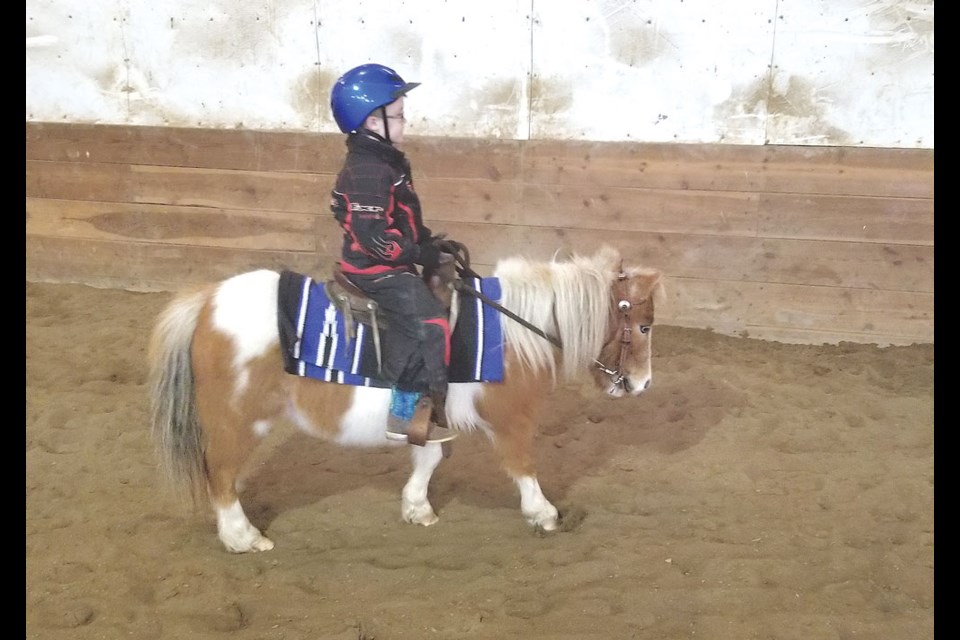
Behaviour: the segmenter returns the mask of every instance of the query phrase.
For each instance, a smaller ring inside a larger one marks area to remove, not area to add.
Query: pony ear
[[[656,308],[664,303],[666,299],[666,292],[663,274],[660,270],[652,269],[647,269],[642,274],[647,289],[650,293]]]
[[[622,259],[621,252],[617,249],[608,244],[604,244],[596,251],[595,258],[598,264],[608,264],[614,269],[619,270],[621,269]]]
[[[641,298],[651,300],[656,308],[660,308],[663,303],[666,302],[666,293],[663,272],[657,269],[648,267],[633,266],[626,268],[626,275],[634,284],[633,291],[643,297]]]

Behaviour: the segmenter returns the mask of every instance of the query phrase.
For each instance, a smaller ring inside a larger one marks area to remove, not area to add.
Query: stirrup
[[[389,414],[386,435],[388,439],[401,441],[405,440],[411,444],[419,446],[423,446],[428,443],[446,443],[456,438],[459,434],[451,429],[436,425],[431,419],[433,404],[429,397],[422,397],[417,401],[412,418],[408,421]]]
[[[406,441],[412,444],[420,446],[430,443],[440,443],[445,444],[457,438],[459,434],[451,429],[431,424],[428,432],[422,443],[413,440],[406,431],[402,430],[406,425],[387,429],[386,436],[389,440],[400,441]]]

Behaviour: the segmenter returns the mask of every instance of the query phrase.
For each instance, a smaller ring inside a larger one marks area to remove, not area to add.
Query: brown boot
[[[447,393],[445,389],[441,391],[432,391],[428,394],[432,402],[433,409],[431,415],[431,421],[436,425],[443,428],[449,428],[446,416],[446,401]]]
[[[414,445],[423,446],[427,443],[446,443],[456,438],[458,434],[445,426],[436,425],[433,417],[435,410],[433,402],[429,396],[424,396],[417,403],[413,416],[409,422],[391,418],[388,422],[387,438],[395,440],[405,440]]]

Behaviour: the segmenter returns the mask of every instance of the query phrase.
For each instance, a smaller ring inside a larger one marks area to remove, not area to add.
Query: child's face
[[[381,118],[380,109],[376,110],[368,119],[368,128],[387,138],[386,127],[389,127],[389,139],[395,144],[402,143],[405,129],[404,103],[405,98],[402,96],[385,107],[387,120],[385,121]]]

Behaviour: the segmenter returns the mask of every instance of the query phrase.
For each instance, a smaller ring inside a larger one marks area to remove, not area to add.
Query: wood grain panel
[[[585,186],[549,185],[526,185],[523,192],[523,224],[538,224],[609,231],[644,231],[664,233],[696,233],[737,236],[742,235],[755,236],[757,228],[757,196],[752,193],[654,189],[598,188]]]
[[[140,165],[27,161],[26,193],[27,197],[114,202],[128,202],[308,213],[329,212],[329,194],[334,178],[315,174],[243,171]]]
[[[199,168],[307,173],[335,175],[341,167],[346,151],[345,136],[339,134],[178,128],[174,127],[109,127],[86,124],[28,122],[26,126],[26,160],[33,160],[133,164]],[[414,177],[470,178],[497,181],[519,179],[521,163],[520,141],[444,138],[410,136],[403,149],[413,163]]]
[[[673,277],[748,281],[932,293],[933,255],[932,247],[870,245],[855,243],[831,243],[827,245],[799,241],[732,238],[716,244],[706,237],[691,235],[666,236],[641,232],[623,232],[616,239],[597,229],[580,230],[465,223],[435,228],[469,245],[474,268],[486,276],[497,260],[507,255],[521,255],[540,260],[577,253],[591,253],[605,243],[617,247],[628,261],[658,268]],[[117,211],[116,206],[102,203],[69,203],[31,199],[28,205],[27,235],[97,239],[134,240],[158,244],[243,248],[256,251],[270,249],[337,254],[342,234],[332,219],[316,222],[309,216],[284,215],[183,208],[131,206]]]
[[[329,274],[333,256],[310,252],[270,251],[255,251],[225,248],[69,239],[27,236],[26,281],[82,283],[100,287],[120,288],[138,291],[156,291],[177,290],[192,284],[218,281],[241,272],[262,268],[289,269],[308,274]]]
[[[403,145],[418,177],[487,179],[492,181],[519,180],[530,183],[629,187],[655,189],[742,191],[926,198],[933,198],[933,150],[855,148],[556,141],[481,140],[468,138],[441,138],[411,135]],[[26,125],[26,159],[138,164],[261,171],[336,174],[344,156],[344,137],[339,134],[201,129],[166,127],[107,127],[100,125],[31,122]]]
[[[762,194],[759,198],[759,235],[764,237],[793,238],[812,240],[842,240],[871,243],[906,244],[933,246],[934,232],[934,211],[932,199],[862,197],[809,195]]]
[[[655,232],[780,237],[820,240],[846,240],[933,245],[933,205],[931,200],[769,195],[729,192],[675,191],[608,188],[604,190],[470,180],[427,179],[417,182],[427,216],[436,223],[478,220],[489,223],[600,229],[609,231],[640,230]],[[101,200],[113,202],[136,202],[329,215],[328,194],[333,178],[302,174],[234,171],[162,167],[45,162],[40,165],[28,161],[26,192],[29,197],[68,200]]]
[[[172,127],[126,127],[63,123],[27,123],[26,138],[26,159],[87,163],[110,163],[175,167],[336,174],[342,163],[345,149],[343,136],[290,132],[182,128]]]
[[[490,223],[601,229],[610,231],[635,230],[748,236],[787,237],[823,240],[849,239],[875,242],[932,244],[933,215],[932,200],[765,195],[719,192],[647,190],[610,188],[597,190],[472,180],[429,179],[418,182],[428,219],[438,222],[479,220]],[[45,162],[41,164],[28,163],[26,195],[39,198],[155,203],[329,215],[327,194],[333,180],[308,174],[233,171],[162,167]]]
[[[775,335],[807,335],[816,341],[832,342],[859,337],[857,341],[881,344],[933,343],[933,293],[880,291],[849,288],[819,287],[672,278],[668,290],[669,302],[657,312],[659,321],[680,326],[709,328],[724,334],[757,337]]]
[[[314,251],[317,247],[316,217],[309,214],[245,211],[203,207],[188,207],[127,203],[114,203],[26,198],[26,234],[36,236],[191,245],[202,247],[227,247],[252,250]]]
[[[533,183],[651,188],[660,189],[800,193],[932,198],[933,150],[799,147],[770,147],[731,145],[682,145],[549,141],[530,141],[524,151],[524,180]]]
[[[679,191],[643,189],[566,187],[562,185],[533,185],[473,180],[427,179],[417,182],[417,188],[426,216],[432,223],[479,222],[494,224],[593,229],[608,231],[635,230],[668,233],[684,232],[724,235],[757,235],[758,217],[758,195],[737,192]]]
[[[615,246],[628,261],[658,268],[673,277],[779,283],[829,287],[850,287],[876,290],[933,292],[933,248],[927,246],[891,245],[839,242],[824,243],[807,241],[729,237],[718,243],[715,237],[686,234],[660,234],[637,231],[622,231],[614,235],[599,229],[535,228],[512,225],[454,223],[436,228],[470,246],[473,261],[483,264],[493,264],[497,258],[507,255],[525,255],[538,260],[575,253],[590,253],[603,244]]]
[[[409,136],[404,141],[403,150],[411,162],[415,179],[435,178],[485,180],[492,182],[518,181],[522,179],[522,151],[524,142],[514,140],[470,139]]]

